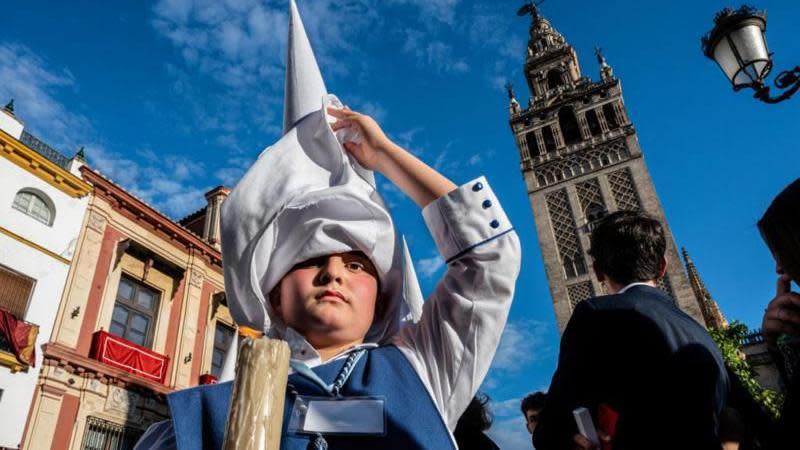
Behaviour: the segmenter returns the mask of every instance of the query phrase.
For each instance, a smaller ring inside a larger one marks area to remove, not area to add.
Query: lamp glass
[[[766,76],[769,69],[769,57],[763,33],[761,28],[755,24],[751,24],[734,30],[728,35],[738,53],[742,64],[741,71],[732,79],[733,85],[743,84],[758,83]]]
[[[736,75],[740,68],[739,64],[728,40],[724,37],[722,37],[714,48],[713,53],[714,60],[718,63],[721,68],[730,81],[733,82]]]

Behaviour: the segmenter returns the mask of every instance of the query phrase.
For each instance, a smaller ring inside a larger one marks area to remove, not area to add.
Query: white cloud
[[[196,180],[202,180],[206,169],[191,158],[157,152],[152,149],[144,149],[134,152],[108,149],[96,132],[88,118],[67,108],[59,98],[64,89],[77,89],[78,82],[67,69],[52,69],[46,61],[22,45],[5,43],[0,45],[0,100],[14,98],[17,117],[24,122],[25,126],[45,142],[69,156],[78,145],[85,146],[90,165],[129,191],[175,218],[205,204],[203,193],[212,186],[198,186]]]
[[[389,0],[392,2],[400,4],[408,4],[416,6],[420,9],[421,17],[422,21],[429,21],[432,19],[448,24],[452,24],[454,20],[457,5],[460,3],[460,0]]]
[[[441,256],[437,252],[428,258],[424,258],[416,261],[415,266],[418,272],[426,279],[430,278],[438,272],[445,264],[445,262]]]
[[[552,349],[552,345],[547,338],[550,331],[550,325],[545,322],[533,320],[522,320],[524,321],[508,322],[505,328],[492,364],[490,371],[503,371],[513,373],[518,373],[531,363],[545,357]]]
[[[488,434],[497,445],[504,450],[532,450],[531,436],[528,432],[521,414],[518,414],[519,417],[512,417],[500,419],[496,419],[487,434]]]
[[[499,447],[505,450],[532,450],[531,437],[527,430],[524,419],[520,410],[520,406],[521,398],[512,398],[501,401],[492,400],[489,405],[491,411],[495,419],[490,429],[487,434],[497,443]]]
[[[420,66],[426,66],[434,68],[439,73],[466,73],[470,68],[464,59],[454,56],[454,52],[452,46],[440,40],[430,40],[430,35],[419,30],[413,29],[408,29],[405,31],[406,37],[403,47],[403,51],[414,56]]]
[[[90,132],[91,128],[87,118],[68,109],[55,98],[65,89],[76,89],[76,82],[68,69],[53,70],[47,67],[47,63],[25,46],[4,42],[0,47],[0,99],[3,105],[12,98],[15,100],[16,115],[32,133],[47,141],[50,145],[71,156],[81,139]]]

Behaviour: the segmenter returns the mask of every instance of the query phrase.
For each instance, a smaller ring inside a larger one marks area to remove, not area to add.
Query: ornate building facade
[[[212,381],[220,372],[224,355],[235,338],[235,326],[225,304],[221,256],[216,246],[219,206],[228,191],[218,187],[207,194],[208,206],[181,221],[174,221],[85,165],[80,170],[82,177],[92,190],[63,292],[54,310],[55,322],[49,341],[43,347],[43,364],[30,410],[21,448],[33,450],[129,450],[148,426],[167,417],[164,395],[170,392]]]
[[[9,102],[0,112],[0,412],[0,448],[18,448],[39,375],[44,361],[40,347],[47,342],[52,332],[61,295],[65,285],[92,187],[81,179],[77,168],[83,163],[81,157],[68,158],[45,144],[29,132],[14,111],[13,102]]]
[[[664,223],[667,231],[667,273],[659,286],[670,295],[679,307],[699,322],[704,323],[702,300],[696,297],[680,259],[661,205],[645,163],[634,126],[629,119],[622,95],[621,83],[600,51],[596,49],[601,79],[595,81],[582,74],[575,50],[532,3],[524,8],[532,17],[524,74],[531,94],[525,108],[519,104],[510,85],[508,86],[510,123],[520,155],[522,173],[527,186],[558,324],[562,332],[577,302],[604,293],[604,289],[591,270],[591,260],[588,255],[589,235],[594,223],[605,215],[618,210],[644,210]]]

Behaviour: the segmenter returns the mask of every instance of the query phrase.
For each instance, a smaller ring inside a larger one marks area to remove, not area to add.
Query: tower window
[[[535,132],[531,131],[531,132],[527,133],[525,137],[529,154],[530,155],[539,155],[545,153],[544,149],[540,149],[535,135]]]
[[[560,86],[564,85],[564,82],[562,74],[560,70],[555,68],[548,71],[546,76],[548,89],[551,90],[555,89]]]
[[[543,139],[545,146],[546,152],[552,152],[556,150],[556,146],[555,139],[553,132],[550,126],[544,126],[542,129],[542,133]]]
[[[617,117],[615,109],[611,103],[607,103],[603,105],[603,112],[607,123],[610,130],[614,129],[619,128],[619,121]]]
[[[580,255],[576,255],[575,259],[568,256],[563,259],[563,264],[565,275],[567,279],[574,278],[578,276],[584,275],[587,273],[585,264],[582,257]]]
[[[602,129],[598,118],[597,113],[594,109],[591,109],[586,112],[586,118],[590,133],[593,136],[598,136],[602,134]]]
[[[16,194],[12,206],[15,209],[25,214],[46,225],[51,226],[55,215],[55,209],[51,201],[45,194],[33,189],[23,189]]]
[[[565,144],[568,145],[580,142],[582,139],[578,122],[572,107],[564,107],[559,110],[558,115],[559,124],[563,135]]]

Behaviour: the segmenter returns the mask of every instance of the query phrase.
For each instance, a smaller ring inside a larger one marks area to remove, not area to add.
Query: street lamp
[[[754,97],[766,103],[777,103],[787,99],[800,89],[800,66],[780,73],[775,79],[774,83],[777,88],[786,90],[776,97],[770,97],[770,88],[763,83],[772,68],[772,54],[768,52],[764,33],[766,29],[766,13],[747,6],[743,6],[738,9],[725,8],[714,17],[714,28],[701,39],[704,54],[718,64],[732,84],[735,91],[750,87],[755,90]]]

